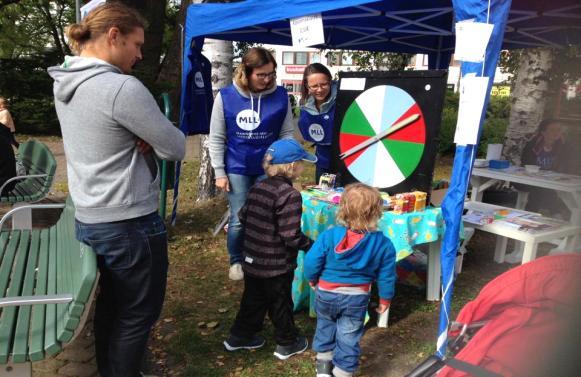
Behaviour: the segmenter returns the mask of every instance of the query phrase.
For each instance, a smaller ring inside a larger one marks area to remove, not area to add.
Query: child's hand
[[[378,307],[376,308],[376,312],[379,312],[377,313],[382,314],[388,310],[390,306],[390,304],[380,303]]]
[[[316,282],[310,281],[309,280],[309,284],[312,289],[316,289]]]

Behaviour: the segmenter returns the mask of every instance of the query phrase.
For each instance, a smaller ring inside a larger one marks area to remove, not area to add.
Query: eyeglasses
[[[256,77],[262,80],[273,78],[275,78],[277,75],[275,71],[268,73],[255,73]]]
[[[330,85],[330,83],[328,82],[324,83],[322,83],[315,85],[311,86],[307,86],[309,90],[316,91],[314,90],[323,89],[327,89]]]

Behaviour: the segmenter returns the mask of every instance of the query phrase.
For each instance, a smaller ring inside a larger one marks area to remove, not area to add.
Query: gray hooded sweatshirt
[[[169,160],[182,160],[185,153],[185,136],[161,112],[154,98],[141,82],[133,76],[123,74],[117,67],[95,58],[67,57],[62,65],[47,69],[54,82],[55,106],[61,127],[67,164],[69,190],[76,207],[76,218],[83,223],[103,223],[130,219],[153,213],[158,209],[159,191],[159,175],[157,163],[152,152],[140,153],[135,145],[138,138],[149,144],[158,158]]]

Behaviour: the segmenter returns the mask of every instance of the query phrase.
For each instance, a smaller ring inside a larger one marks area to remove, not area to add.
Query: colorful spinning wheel
[[[359,181],[380,188],[387,188],[397,185],[405,180],[414,172],[421,160],[424,152],[426,140],[426,127],[423,114],[420,108],[413,98],[404,90],[394,86],[386,85],[379,85],[366,90],[357,97],[348,108],[342,121],[339,133],[339,147],[340,153],[344,153],[378,135],[384,134],[395,124],[407,119],[416,119],[408,125],[382,138],[378,141],[344,158],[345,166],[353,177]]]

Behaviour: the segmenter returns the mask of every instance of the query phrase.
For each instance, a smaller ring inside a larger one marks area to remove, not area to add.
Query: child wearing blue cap
[[[246,201],[238,215],[244,229],[242,247],[244,259],[242,264],[245,284],[240,307],[228,339],[223,343],[227,351],[261,348],[265,343],[265,339],[258,334],[262,329],[264,320],[267,312],[274,327],[274,336],[277,345],[274,354],[278,358],[283,360],[307,350],[308,340],[300,334],[294,322],[291,290],[298,250],[308,251],[313,242],[301,232],[302,199],[300,194],[291,184],[303,171],[302,161],[314,163],[317,159],[314,155],[307,153],[297,141],[290,139],[283,139],[275,142],[268,148],[263,163],[267,177],[250,188]]]

